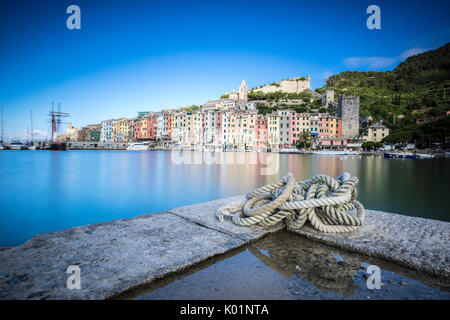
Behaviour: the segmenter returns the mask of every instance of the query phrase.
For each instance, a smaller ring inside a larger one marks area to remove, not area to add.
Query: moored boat
[[[422,158],[435,158],[435,155],[431,154],[421,154],[417,153],[417,155],[416,153],[417,157]]]
[[[313,151],[310,153],[317,155],[359,155],[360,153],[356,151],[350,150],[322,150],[318,151]]]
[[[29,150],[36,150],[36,146],[34,145],[26,145],[25,148]]]
[[[68,148],[67,147],[66,143],[62,142],[54,142],[49,144],[44,147],[45,150],[60,151],[64,151]]]
[[[148,144],[140,143],[131,143],[126,149],[126,150],[133,151],[140,151],[149,150],[149,148]]]
[[[390,158],[407,159],[416,159],[417,157],[415,154],[407,152],[385,152],[384,154],[384,158]]]
[[[11,150],[22,150],[26,149],[25,145],[21,142],[16,140],[17,141],[13,141],[9,144],[8,148]]]

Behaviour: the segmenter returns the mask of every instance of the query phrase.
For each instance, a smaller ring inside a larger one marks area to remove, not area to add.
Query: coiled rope
[[[231,216],[234,224],[242,226],[248,226],[256,224],[263,226],[273,226],[283,219],[288,228],[295,230],[301,228],[308,220],[316,230],[326,233],[338,233],[355,231],[364,223],[365,211],[363,205],[356,200],[357,194],[356,186],[359,181],[357,177],[352,177],[346,172],[339,177],[334,179],[326,175],[320,174],[308,180],[296,182],[292,174],[290,173],[277,182],[260,187],[246,194],[246,200],[233,202],[219,208],[216,213],[217,218],[223,222],[225,216]],[[356,208],[356,215],[348,213]]]

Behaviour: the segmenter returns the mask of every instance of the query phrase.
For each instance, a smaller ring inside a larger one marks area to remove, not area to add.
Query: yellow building
[[[113,119],[112,121],[111,119],[111,142],[117,142],[117,137],[119,130],[119,124],[117,119]]]
[[[240,150],[241,149],[248,148],[252,148],[255,144],[256,137],[255,126],[257,119],[257,112],[240,112],[235,115],[233,120],[235,121],[236,125],[234,133],[235,133],[235,142]]]
[[[277,150],[279,147],[280,140],[279,119],[279,115],[275,113],[273,113],[267,115],[267,120],[268,144],[271,148],[273,150]]]
[[[185,124],[184,129],[184,145],[197,145],[201,143],[202,139],[202,115],[200,111],[194,111],[190,112],[187,112],[183,120]]]
[[[117,127],[116,142],[123,142],[127,143],[129,140],[129,120],[125,118],[122,118],[117,120]]]
[[[148,117],[144,117],[139,120],[140,122],[139,128],[140,132],[140,138],[143,139],[150,138],[148,137],[147,136],[147,128],[149,124]]]
[[[387,137],[389,135],[390,131],[387,127],[383,125],[381,121],[376,123],[375,123],[368,128],[368,130],[367,134],[363,136],[363,140],[366,142],[381,142],[383,138]]]
[[[173,143],[180,144],[184,142],[186,140],[184,139],[185,133],[185,126],[184,128],[185,122],[186,113],[185,111],[181,111],[179,112],[175,112],[172,114],[172,118],[170,132],[171,139]]]

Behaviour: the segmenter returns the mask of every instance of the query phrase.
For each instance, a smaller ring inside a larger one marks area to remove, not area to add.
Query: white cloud
[[[406,50],[398,56],[394,57],[351,57],[347,58],[342,61],[345,66],[353,68],[362,68],[360,67],[375,69],[381,69],[389,67],[394,65],[411,56],[419,54],[429,49],[425,48],[411,48]]]
[[[398,60],[397,58],[381,57],[350,57],[343,60],[344,65],[345,65],[349,67],[364,67],[375,68],[375,69],[388,67],[392,65]]]
[[[333,75],[333,73],[329,71],[324,71],[321,75],[321,80],[326,81],[329,77]]]
[[[407,59],[408,57],[416,55],[424,52],[425,51],[429,50],[430,49],[420,48],[412,48],[403,52],[400,56],[401,59]]]

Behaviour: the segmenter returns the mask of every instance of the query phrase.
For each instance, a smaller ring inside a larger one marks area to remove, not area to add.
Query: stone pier
[[[215,211],[220,206],[243,197],[233,197],[144,215],[129,219],[122,219],[38,235],[19,246],[0,249],[0,299],[104,299],[137,289],[154,281],[181,272],[187,268],[257,240],[267,234],[285,228],[283,224],[269,228],[236,226],[228,219],[222,223],[215,218]],[[450,223],[367,210],[367,223],[357,232],[345,234],[322,234],[307,226],[294,233],[353,252],[357,252],[382,259],[445,279],[450,278]],[[65,272],[71,264],[80,267],[81,289],[67,289],[67,279],[71,274]]]

